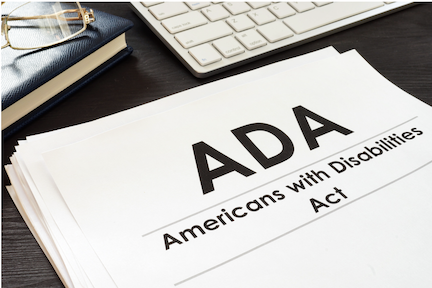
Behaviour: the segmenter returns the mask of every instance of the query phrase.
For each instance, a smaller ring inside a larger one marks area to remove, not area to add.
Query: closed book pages
[[[126,45],[125,32],[134,25],[131,21],[99,11],[94,10],[96,21],[89,24],[84,32],[69,40],[58,45],[40,49],[28,50],[15,50],[9,47],[2,49],[1,54],[2,75],[1,80],[2,114],[2,126],[3,138],[7,137],[49,109],[132,52],[132,48]],[[7,7],[2,7],[2,14],[7,13]]]

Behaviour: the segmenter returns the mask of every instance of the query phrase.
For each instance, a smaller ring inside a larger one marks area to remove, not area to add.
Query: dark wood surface
[[[355,48],[372,66],[388,79],[410,94],[432,106],[432,4],[422,4],[309,43],[271,56],[235,69],[204,79],[195,78],[145,25],[134,13],[128,3],[85,3],[86,6],[126,18],[134,21],[134,28],[126,33],[128,44],[134,48],[133,54],[109,70],[48,112],[3,142],[2,148],[3,166],[9,163],[9,157],[13,152],[17,141],[27,136],[93,120],[173,94],[180,91],[257,68],[275,62],[333,45],[341,53]],[[2,181],[2,287],[64,287],[57,275],[22,219],[5,188],[9,183],[3,168]]]

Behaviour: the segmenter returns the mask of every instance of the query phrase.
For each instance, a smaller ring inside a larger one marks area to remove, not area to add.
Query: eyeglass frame
[[[12,49],[19,50],[30,50],[49,47],[65,42],[78,35],[85,31],[87,29],[87,25],[95,21],[94,11],[91,9],[87,10],[86,8],[82,8],[79,2],[75,2],[79,8],[75,9],[68,9],[59,11],[52,14],[46,15],[31,16],[21,17],[9,17],[11,13],[12,13],[21,7],[32,2],[28,2],[19,6],[14,9],[7,15],[1,17],[1,24],[4,32],[4,36],[7,42],[6,44],[1,47],[1,49],[8,47]],[[7,25],[8,21],[23,20],[39,19],[43,17],[46,18],[58,18],[57,16],[61,14],[71,13],[73,12],[79,12],[77,17],[72,17],[64,18],[65,21],[70,21],[83,20],[84,27],[80,30],[69,36],[63,39],[46,45],[34,47],[21,48],[12,46],[10,42],[8,32],[11,28],[11,26]],[[2,2],[2,6],[3,4],[6,2]]]

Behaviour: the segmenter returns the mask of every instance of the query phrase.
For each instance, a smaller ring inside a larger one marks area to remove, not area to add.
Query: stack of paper
[[[405,287],[430,287],[432,283],[432,211],[430,207],[432,192],[432,108],[391,84],[379,74],[355,51],[339,54],[330,48],[206,85],[118,114],[82,125],[31,137],[19,144],[6,169],[13,185],[7,189],[36,238],[67,287]]]

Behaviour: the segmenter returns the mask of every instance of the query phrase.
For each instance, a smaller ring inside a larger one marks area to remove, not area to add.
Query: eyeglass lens
[[[1,45],[2,47],[7,44],[7,42],[4,31],[4,24],[6,20],[6,18],[2,18],[1,27]]]
[[[8,34],[10,45],[16,48],[37,48],[61,42],[69,38],[84,29],[85,25],[83,19],[79,19],[80,13],[77,3],[53,2],[31,2],[17,8],[11,12],[7,19],[8,30]]]

